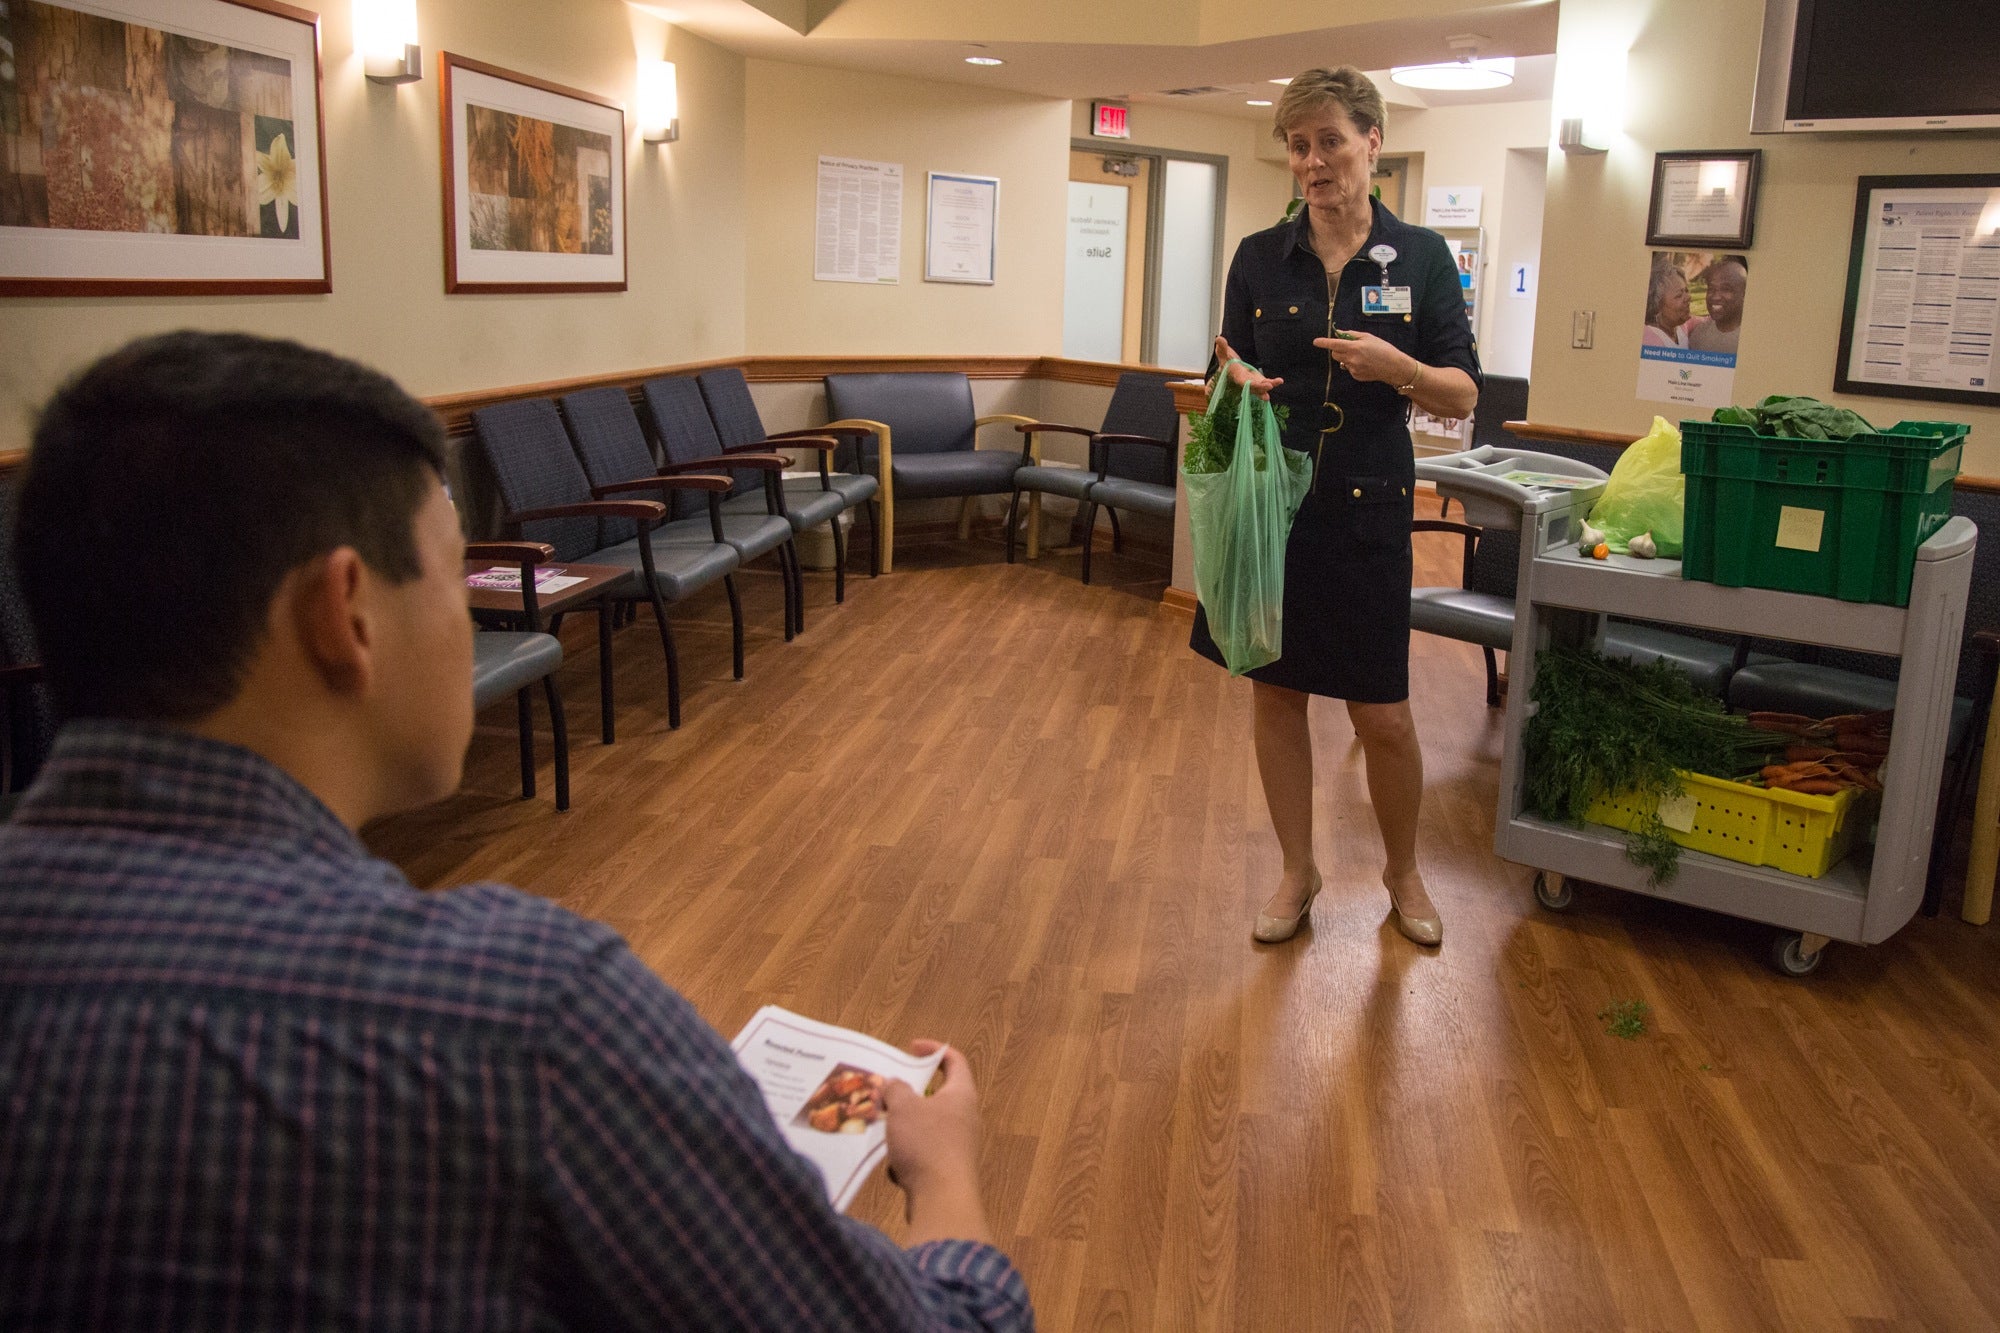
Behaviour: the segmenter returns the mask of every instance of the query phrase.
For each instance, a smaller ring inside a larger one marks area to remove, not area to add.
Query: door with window
[[[1108,151],[1096,145],[1077,144],[1071,154],[1066,256],[1063,355],[1080,359],[1158,365],[1199,372],[1206,366],[1218,316],[1222,257],[1220,251],[1226,160],[1154,150]]]

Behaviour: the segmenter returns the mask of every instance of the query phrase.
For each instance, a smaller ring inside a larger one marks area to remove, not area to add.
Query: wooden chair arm
[[[1983,650],[1989,653],[2000,654],[2000,629],[1982,629],[1973,632],[1971,637],[1975,644]]]
[[[592,488],[593,494],[599,496],[646,490],[685,490],[726,492],[734,486],[733,480],[725,476],[702,474],[656,476],[606,484]]]
[[[1472,582],[1476,544],[1483,534],[1483,529],[1465,523],[1441,519],[1412,519],[1411,532],[1439,532],[1458,535],[1464,539],[1461,575],[1461,587],[1469,589]]]
[[[877,433],[886,428],[879,423],[870,421],[850,420],[819,427],[812,427],[769,434],[767,441],[806,439],[816,436],[832,435],[854,437]]]
[[[823,453],[831,453],[841,447],[840,441],[832,436],[789,433],[784,435],[768,437],[767,439],[723,448],[723,455],[733,455],[743,453],[761,453],[773,448],[816,449]],[[856,431],[854,435],[859,437],[868,433]]]
[[[792,466],[792,460],[782,455],[774,453],[749,453],[745,452],[696,461],[686,464],[669,466],[675,468],[696,469],[701,467],[751,470],[782,471]],[[664,467],[659,470],[664,474],[670,468]]]
[[[1176,448],[1175,442],[1131,434],[1097,432],[1090,435],[1091,444],[1107,443],[1149,445],[1169,450]]]
[[[1019,425],[1036,425],[1035,419],[1017,414],[1001,413],[979,417],[975,419],[975,428],[982,428],[988,425],[1009,422]]]
[[[665,517],[666,505],[653,501],[607,501],[599,500],[512,513],[504,517],[504,523],[517,528],[521,523],[566,517],[625,518],[655,522]]]
[[[529,568],[553,561],[555,554],[554,547],[545,543],[520,541],[467,542],[464,552],[465,559],[486,559],[520,564]]]
[[[37,663],[0,666],[0,687],[8,688],[35,683],[43,678],[44,670],[42,665]]]
[[[1017,425],[1016,430],[1024,434],[1044,432],[1056,432],[1073,434],[1087,437],[1096,433],[1088,428],[1063,424],[1032,421]]]

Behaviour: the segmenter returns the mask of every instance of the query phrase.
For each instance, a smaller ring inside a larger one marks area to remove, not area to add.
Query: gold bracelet
[[[1410,396],[1421,380],[1423,376],[1425,368],[1421,362],[1417,362],[1415,371],[1408,383],[1396,387],[1395,390],[1399,395]]]

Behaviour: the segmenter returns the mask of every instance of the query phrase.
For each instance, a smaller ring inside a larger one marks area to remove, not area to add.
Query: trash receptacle
[[[836,566],[836,550],[833,535],[833,523],[840,523],[843,540],[847,537],[852,525],[852,511],[845,509],[828,522],[796,533],[793,541],[802,568],[818,571],[833,570]]]

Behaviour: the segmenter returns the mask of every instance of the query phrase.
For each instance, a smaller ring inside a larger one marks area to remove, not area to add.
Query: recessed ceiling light
[[[1471,59],[1423,65],[1394,67],[1391,72],[1391,82],[1408,87],[1435,90],[1470,91],[1495,89],[1508,86],[1514,81],[1514,60],[1511,56],[1487,59]]]
[[[966,63],[984,67],[1004,65],[1003,59],[986,56],[970,56],[965,58]]]
[[[1269,107],[1273,105],[1272,100],[1262,99],[1249,99],[1246,104],[1253,107]]]
[[[1290,78],[1274,78],[1267,81],[1275,85],[1282,86],[1288,86],[1293,80]]]

